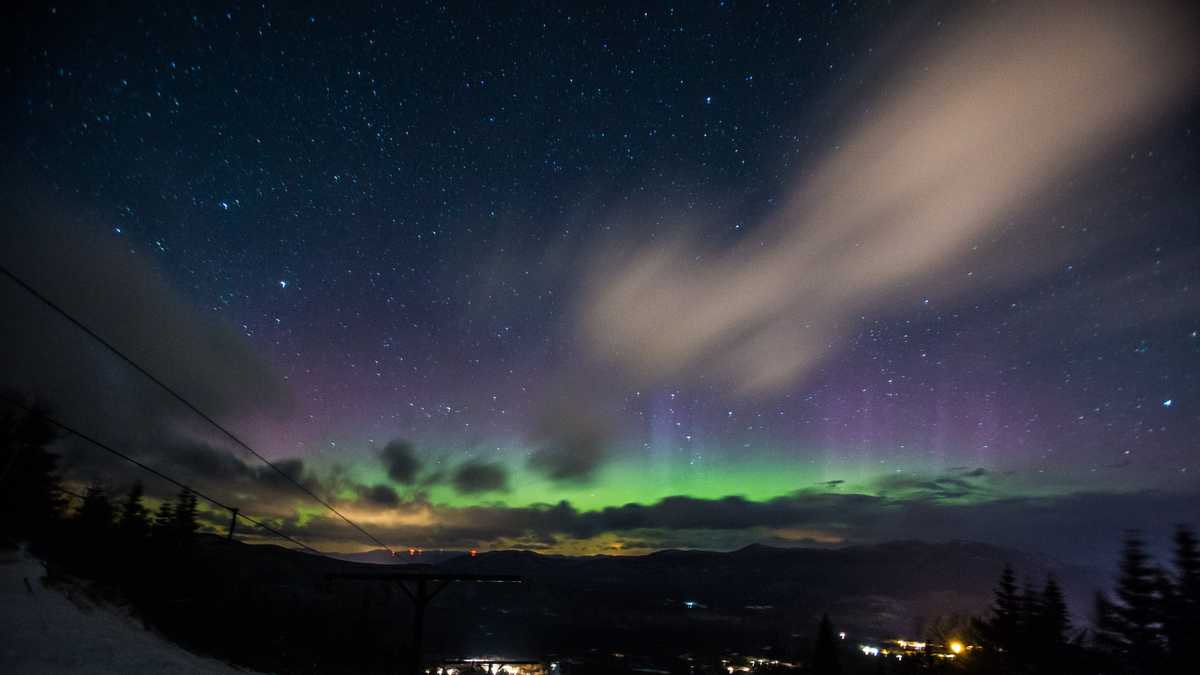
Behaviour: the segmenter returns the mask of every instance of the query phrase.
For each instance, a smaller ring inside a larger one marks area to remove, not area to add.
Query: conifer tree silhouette
[[[813,672],[819,675],[840,675],[841,671],[838,653],[838,645],[834,635],[833,627],[828,614],[824,614],[819,625],[817,639],[814,649],[813,664]]]
[[[994,599],[989,618],[981,624],[979,632],[982,641],[989,649],[1011,658],[1021,635],[1023,600],[1017,586],[1015,573],[1011,565],[1005,564],[994,592]]]
[[[1069,612],[1062,591],[1053,575],[1048,575],[1041,591],[1037,612],[1029,618],[1031,628],[1030,655],[1029,661],[1035,672],[1061,672],[1065,661],[1071,625]]]
[[[105,489],[102,485],[94,484],[87,488],[78,514],[77,519],[86,537],[93,542],[103,541],[110,533],[114,520],[115,511]]]
[[[141,542],[148,534],[150,525],[148,512],[143,502],[144,487],[140,481],[135,481],[121,504],[118,525],[118,531],[124,543],[130,544]]]
[[[1173,574],[1167,590],[1168,599],[1164,627],[1165,636],[1168,643],[1168,655],[1171,672],[1186,673],[1189,663],[1188,650],[1194,648],[1195,639],[1200,638],[1200,544],[1194,531],[1188,526],[1178,525],[1173,537]]]
[[[175,514],[175,507],[173,503],[169,501],[164,501],[161,504],[155,516],[152,532],[153,539],[160,541],[174,540],[176,519]]]
[[[185,487],[179,494],[174,509],[174,527],[176,536],[183,542],[191,541],[198,529],[197,511],[198,505],[197,496]]]
[[[56,437],[54,430],[38,413],[14,414],[6,411],[0,418],[0,541],[11,541],[36,538],[46,535],[52,524],[60,518],[63,507],[60,481],[57,472],[58,457],[48,449]],[[35,404],[33,409],[41,411],[41,406]]]
[[[1097,595],[1096,618],[1096,642],[1098,646],[1120,660],[1129,673],[1159,673],[1165,641],[1162,633],[1165,599],[1162,592],[1162,574],[1151,562],[1139,533],[1129,532],[1125,538],[1116,589],[1112,600],[1102,594]]]

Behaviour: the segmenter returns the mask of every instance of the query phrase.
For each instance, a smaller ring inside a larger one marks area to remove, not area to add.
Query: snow
[[[0,551],[0,672],[13,674],[86,673],[247,673],[225,663],[193,654],[159,636],[119,609],[95,604],[76,592],[64,592],[43,585],[44,569],[42,563],[22,549]]]

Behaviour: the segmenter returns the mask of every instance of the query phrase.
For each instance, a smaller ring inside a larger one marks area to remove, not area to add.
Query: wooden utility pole
[[[397,583],[413,603],[412,650],[409,671],[410,675],[422,675],[424,619],[425,610],[430,601],[448,585],[455,581],[463,581],[485,583],[522,583],[524,578],[516,575],[500,575],[439,573],[422,571],[418,572],[355,573],[332,574],[327,577],[332,580],[378,581]]]

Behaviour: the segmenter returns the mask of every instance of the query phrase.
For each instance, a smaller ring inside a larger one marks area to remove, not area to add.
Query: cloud
[[[880,495],[904,496],[910,498],[945,500],[972,498],[979,498],[991,494],[992,490],[987,480],[991,476],[985,468],[970,469],[962,468],[952,469],[946,474],[933,477],[913,474],[889,474],[876,479],[872,484],[873,489]]]
[[[359,489],[359,493],[360,497],[369,503],[374,505],[386,507],[393,507],[399,505],[401,500],[398,494],[394,489],[386,485],[381,484],[368,487],[364,486]]]
[[[505,546],[580,553],[604,552],[614,535],[640,540],[646,549],[669,547],[734,548],[756,542],[815,545],[868,544],[907,538],[934,541],[967,540],[1012,547],[1079,563],[1114,560],[1123,529],[1142,529],[1150,539],[1167,541],[1175,519],[1163,518],[1162,513],[1200,513],[1200,495],[1146,491],[1133,493],[1083,492],[1054,496],[997,498],[974,501],[930,499],[926,496],[890,496],[803,491],[759,502],[738,496],[707,499],[677,495],[649,504],[629,504],[582,512],[568,502],[517,507],[490,505],[456,507],[406,499],[382,512],[391,515],[371,521],[373,530],[386,540],[427,547],[462,548],[478,545]],[[288,531],[308,541],[344,543],[354,535],[329,515],[318,515],[302,524],[295,519],[285,521]]]
[[[40,210],[17,201],[8,225],[0,234],[0,262],[212,416],[227,422],[262,414],[280,416],[289,410],[290,399],[282,378],[257,356],[238,332],[221,317],[201,310],[172,289],[146,252],[131,251],[127,243],[93,229],[63,225],[69,214]],[[174,426],[197,426],[194,415],[75,327],[7,279],[0,279],[0,309],[6,317],[2,334],[6,348],[0,354],[0,386],[47,398],[69,422],[80,424],[110,440],[144,440]]]
[[[861,102],[870,114],[845,126],[831,152],[812,167],[747,242],[718,252],[683,240],[619,244],[597,258],[581,299],[577,330],[602,372],[613,367],[634,383],[659,383],[692,376],[727,383],[733,393],[748,395],[776,392],[827,358],[853,318],[867,312],[883,315],[927,297],[956,299],[1029,282],[1057,264],[1065,252],[1051,230],[1019,232],[1011,217],[1066,178],[1151,123],[1189,93],[1197,71],[1190,17],[1175,17],[1166,3],[1006,3],[939,30],[935,45],[914,51],[878,90],[878,99]],[[1037,249],[1019,248],[1022,239],[1037,241]],[[1019,249],[1022,265],[1009,264]]]
[[[254,458],[243,459],[226,449],[208,444],[183,441],[140,455],[139,460],[188,484],[222,502],[240,508],[244,513],[277,516],[292,513],[299,504],[315,505],[288,477],[318,495],[331,495],[343,488],[356,489],[353,485],[335,472],[321,478],[309,470],[301,458],[276,459],[273,463],[288,478]],[[138,479],[145,480],[148,494],[158,496],[173,494],[176,488],[161,481],[146,477],[139,469],[122,462],[104,472],[94,467],[75,467],[74,475],[106,476],[110,483],[119,484]],[[97,457],[98,461],[107,461],[108,457]]]
[[[451,482],[458,492],[464,494],[475,494],[489,492],[508,491],[508,475],[503,466],[479,461],[469,461],[462,464],[455,469]]]
[[[63,207],[47,208],[22,195],[10,196],[11,217],[0,233],[0,263],[198,406],[201,410],[235,430],[248,421],[283,418],[290,409],[290,395],[281,376],[253,351],[242,335],[218,314],[202,311],[172,287],[145,251],[132,250],[129,242],[99,229],[67,224],[76,221]],[[47,402],[53,417],[183,481],[193,481],[220,500],[235,494],[223,482],[234,478],[236,488],[276,494],[279,477],[262,474],[214,443],[216,432],[167,393],[8,279],[0,279],[0,343],[0,388]],[[105,482],[116,488],[141,478],[150,495],[172,495],[177,489],[74,437],[64,435],[56,444],[66,476],[77,480]]]
[[[592,480],[600,467],[607,458],[612,437],[612,424],[594,413],[580,408],[574,408],[572,403],[559,403],[545,410],[533,439],[539,446],[533,453],[528,461],[529,467],[555,481],[571,483],[586,483]]]
[[[416,455],[414,446],[409,442],[397,439],[389,442],[380,453],[380,457],[387,471],[388,476],[394,481],[401,484],[408,485],[415,483],[422,464]]]

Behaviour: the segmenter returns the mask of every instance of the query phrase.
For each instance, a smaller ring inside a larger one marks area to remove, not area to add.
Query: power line
[[[156,384],[182,404],[214,427],[239,446],[264,463],[292,484],[378,545],[395,555],[397,554],[392,548],[364,529],[259,453],[156,376],[124,354],[98,334],[2,265],[0,271],[19,286],[52,309],[78,328],[101,344],[126,363]]]
[[[188,491],[218,507],[234,513],[238,517],[270,533],[287,540],[313,553],[321,555],[325,554],[291,536],[277,530],[256,519],[241,513],[239,509],[225,504],[182,482],[177,480],[102,442],[70,426],[34,407],[5,396],[0,396],[0,400],[4,401],[42,419],[60,429],[100,448],[176,486]],[[59,491],[84,500],[84,496],[60,487]]]
[[[59,486],[52,488],[59,492],[70,497],[76,498],[82,501],[86,499],[85,495],[80,494],[71,490]]]

